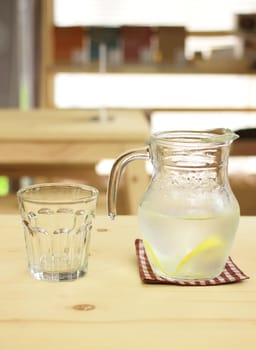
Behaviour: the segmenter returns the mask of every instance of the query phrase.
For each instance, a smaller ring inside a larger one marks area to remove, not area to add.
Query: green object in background
[[[24,84],[21,84],[19,92],[19,105],[22,110],[27,110],[29,107],[29,97],[28,90],[27,86],[23,83]]]
[[[8,194],[9,192],[9,178],[5,176],[0,176],[0,196],[4,196]]]

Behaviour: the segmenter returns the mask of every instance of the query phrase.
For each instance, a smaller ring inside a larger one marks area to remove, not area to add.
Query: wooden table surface
[[[149,126],[144,115],[141,111],[133,110],[115,110],[109,111],[109,120],[101,122],[94,118],[98,116],[98,110],[64,110],[34,109],[28,111],[0,109],[0,143],[2,151],[0,155],[0,164],[22,164],[27,163],[32,165],[45,163],[60,164],[65,163],[82,165],[86,162],[92,162],[98,161],[100,157],[115,157],[125,150],[130,147],[142,147],[148,139],[150,131]]]
[[[134,246],[134,239],[140,236],[136,216],[120,216],[113,222],[106,217],[97,217],[94,227],[88,275],[76,281],[55,283],[33,280],[27,271],[22,227],[18,216],[1,215],[0,254],[1,258],[0,271],[0,344],[2,350],[59,349],[93,350],[170,349],[247,349],[256,349],[256,282],[255,275],[256,265],[255,261],[256,239],[255,231],[256,217],[242,217],[232,253],[233,259],[242,270],[250,276],[249,280],[233,284],[205,287],[188,287],[165,285],[147,285],[142,283],[139,276]]]

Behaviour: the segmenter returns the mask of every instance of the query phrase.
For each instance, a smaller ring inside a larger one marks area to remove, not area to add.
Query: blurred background
[[[256,215],[256,148],[255,143],[256,112],[256,0],[175,0],[141,1],[131,0],[0,0],[0,108],[4,111],[11,110],[15,113],[34,110],[83,111],[90,111],[97,120],[95,128],[109,129],[107,124],[111,117],[121,115],[123,111],[131,113],[131,124],[137,128],[134,112],[139,113],[145,120],[149,132],[141,133],[141,145],[145,144],[151,132],[170,129],[202,129],[225,127],[239,132],[242,146],[232,149],[229,168],[231,186],[239,200],[244,215]],[[0,163],[0,193],[2,197],[0,210],[8,212],[17,210],[16,203],[13,195],[20,186],[39,181],[59,181],[61,177],[38,171],[36,176],[28,173],[12,177]],[[104,197],[106,192],[106,184],[113,158],[107,157],[99,150],[98,158],[85,175],[76,181],[93,183],[101,189]],[[125,214],[130,212],[120,200],[120,211]],[[126,146],[130,145],[127,135]],[[150,175],[150,169],[145,172]]]

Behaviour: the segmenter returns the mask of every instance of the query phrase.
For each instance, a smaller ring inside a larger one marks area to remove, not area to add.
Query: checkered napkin
[[[143,243],[142,239],[136,239],[135,244],[136,249],[136,253],[138,260],[140,277],[144,283],[159,284],[173,284],[187,286],[205,286],[223,284],[232,283],[247,279],[249,279],[249,276],[245,275],[234,263],[230,257],[228,259],[223,272],[217,277],[213,279],[205,280],[188,281],[176,280],[172,278],[168,277],[162,277],[158,276],[153,272],[147,257]]]

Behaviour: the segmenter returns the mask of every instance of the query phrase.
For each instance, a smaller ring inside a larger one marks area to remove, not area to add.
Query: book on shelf
[[[158,46],[160,61],[160,63],[171,64],[176,63],[180,56],[184,56],[185,46],[186,31],[185,27],[179,26],[175,27],[165,26],[160,26],[157,28]]]
[[[147,26],[121,26],[121,47],[123,59],[123,63],[139,63],[145,61],[150,61],[151,59],[150,54],[151,56],[151,48],[152,40],[154,32],[152,27]]]
[[[86,49],[86,45],[87,37],[86,29],[82,27],[54,27],[54,58],[56,63],[69,63],[73,62],[73,63],[77,60],[79,55],[83,55]]]
[[[89,44],[90,60],[94,61],[98,61],[100,58],[100,45],[103,44],[107,47],[106,48],[108,58],[115,52],[119,50],[120,46],[120,28],[118,27],[95,27],[97,26],[88,28],[89,42]]]
[[[54,27],[54,54],[56,63],[85,63],[89,61],[103,61],[105,66],[109,63],[113,64],[128,63],[145,63],[158,62],[161,64],[175,64],[184,57],[186,31],[185,27],[179,27],[161,26],[157,27],[145,26],[135,26],[125,25],[118,27],[95,26],[85,27]]]

